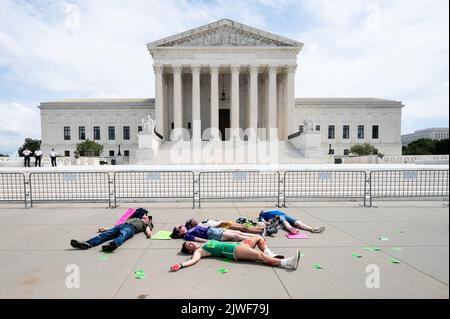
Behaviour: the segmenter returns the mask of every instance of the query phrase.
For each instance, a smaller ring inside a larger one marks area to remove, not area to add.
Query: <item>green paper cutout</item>
[[[371,251],[372,252],[377,251],[381,251],[381,249],[377,247],[364,247],[363,249],[367,251]]]
[[[391,263],[396,264],[400,264],[400,261],[394,258],[392,258],[390,259]]]
[[[102,255],[98,257],[98,260],[100,260],[104,261],[108,259],[109,258],[105,255]]]
[[[300,253],[300,257],[302,257],[306,256],[306,254],[302,252]]]
[[[144,270],[140,269],[138,270],[137,270],[133,273],[135,273],[135,278],[138,279],[144,279],[146,276]]]
[[[228,269],[226,268],[220,268],[217,270],[218,272],[223,274],[228,273]]]
[[[393,247],[392,250],[399,252],[403,251],[403,249],[398,247]]]
[[[352,253],[352,256],[356,258],[362,258],[362,255],[361,255],[357,253]]]
[[[383,241],[389,241],[389,239],[390,238],[381,236],[377,238],[380,240]]]
[[[313,265],[315,269],[320,270],[318,269],[323,269],[323,267],[319,264],[315,264]]]

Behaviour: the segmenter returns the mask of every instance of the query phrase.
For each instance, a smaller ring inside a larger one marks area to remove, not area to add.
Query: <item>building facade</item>
[[[423,139],[440,140],[449,139],[449,128],[427,128],[429,129],[424,129],[415,131],[414,133],[402,135],[401,140],[402,138],[402,145],[407,145],[419,139]]]
[[[263,31],[229,20],[223,20],[147,44],[154,63],[155,85],[155,99],[68,100],[40,103],[43,150],[47,151],[54,147],[59,154],[71,156],[76,148],[76,144],[85,139],[95,140],[104,145],[104,156],[116,156],[120,146],[122,155],[133,157],[137,147],[137,137],[143,118],[149,115],[156,121],[156,131],[164,141],[178,140],[180,128],[188,131],[191,138],[205,141],[236,138],[245,139],[239,129],[258,136],[272,128],[278,129],[277,139],[284,141],[300,130],[305,120],[313,121],[322,134],[322,147],[327,154],[331,148],[336,155],[345,155],[353,144],[368,142],[372,144],[382,153],[388,155],[401,155],[400,131],[402,103],[388,100],[359,98],[313,99],[295,99],[295,74],[297,70],[297,57],[303,47],[302,43]],[[232,129],[231,136],[226,136],[226,129]]]

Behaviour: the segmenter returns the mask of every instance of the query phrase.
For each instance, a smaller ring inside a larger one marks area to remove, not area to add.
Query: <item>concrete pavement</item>
[[[246,262],[225,263],[222,259],[209,258],[200,261],[198,265],[171,274],[168,267],[189,258],[180,254],[181,240],[159,241],[146,239],[143,234],[138,234],[113,253],[104,256],[99,247],[84,251],[73,250],[69,244],[70,239],[87,239],[95,235],[98,226],[111,226],[128,207],[146,207],[154,217],[155,230],[170,230],[190,217],[221,219],[234,219],[240,216],[255,219],[261,209],[275,208],[268,203],[235,202],[207,203],[200,209],[192,209],[188,203],[151,204],[123,203],[118,207],[109,210],[105,204],[38,204],[34,209],[25,209],[19,205],[0,205],[0,298],[253,298],[449,298],[449,214],[447,202],[377,202],[377,208],[364,208],[355,203],[289,203],[285,211],[307,223],[327,226],[324,234],[309,234],[310,240],[287,240],[282,230],[272,238],[268,236],[268,243],[274,252],[292,255],[298,247],[304,253],[297,271],[269,267],[261,264]],[[79,268],[80,287],[70,289],[66,287],[68,264]],[[367,288],[366,282],[371,273],[366,272],[368,265],[379,268],[379,288]],[[134,270],[143,269],[146,275],[145,279],[135,279]],[[230,272],[221,275],[216,269],[226,267]],[[363,248],[377,246],[381,251],[368,251]],[[313,264],[320,264],[324,269],[316,270]],[[378,237],[388,237],[388,241],[380,241]],[[361,258],[352,257],[352,253],[361,254]],[[391,258],[395,258],[401,263],[393,264]]]

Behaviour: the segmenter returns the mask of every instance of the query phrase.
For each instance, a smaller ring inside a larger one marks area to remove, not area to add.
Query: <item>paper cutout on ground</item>
[[[156,240],[169,240],[171,239],[170,234],[171,236],[171,232],[169,231],[159,231],[151,237],[151,239]]]
[[[299,234],[286,234],[285,236],[289,239],[309,239],[309,238],[306,234],[302,234],[298,233]]]
[[[102,255],[98,257],[98,260],[102,260],[103,261],[107,260],[108,257],[106,255]]]
[[[393,247],[392,250],[399,252],[403,251],[403,249],[398,247]]]
[[[352,253],[352,256],[356,258],[362,258],[362,255],[361,255],[357,253]]]
[[[218,272],[223,274],[228,272],[228,269],[226,268],[220,268],[217,270]]]
[[[300,257],[302,257],[306,256],[306,254],[302,252],[300,253]]]
[[[313,265],[315,269],[323,269],[323,267],[319,264],[315,264]]]
[[[135,278],[138,279],[144,279],[146,275],[145,274],[144,270],[140,269],[138,270],[137,270],[133,273],[135,273]]]
[[[377,247],[364,247],[363,249],[367,251],[373,251],[371,252],[376,251],[381,251],[381,249]]]
[[[396,230],[396,233],[402,234],[405,232],[402,230]]]
[[[400,261],[394,258],[391,258],[390,262],[391,260],[391,263],[396,264],[400,264]]]
[[[389,239],[390,238],[381,236],[377,238],[380,240],[383,241],[389,241]]]

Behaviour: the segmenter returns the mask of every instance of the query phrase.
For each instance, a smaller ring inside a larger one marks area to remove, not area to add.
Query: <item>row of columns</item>
[[[268,68],[268,119],[267,124],[269,128],[278,128],[277,113],[277,75],[281,70],[286,75],[280,112],[282,129],[281,135],[283,139],[295,131],[294,123],[295,99],[295,77],[296,65],[279,67],[271,64]],[[200,86],[201,65],[192,65],[191,69],[192,75],[192,135],[194,139],[201,139]],[[157,132],[163,135],[165,131],[164,110],[163,77],[164,65],[154,64],[155,78],[155,106],[156,128]],[[257,65],[248,66],[250,76],[249,81],[250,90],[249,95],[249,127],[256,132],[258,123],[258,75],[262,67]],[[211,86],[211,129],[214,139],[219,137],[213,135],[219,131],[219,78],[220,66],[213,64],[210,68]],[[173,74],[173,97],[174,129],[182,129],[182,65],[171,66]],[[239,76],[243,66],[231,65],[231,112],[230,125],[232,129],[239,129],[239,94]]]

